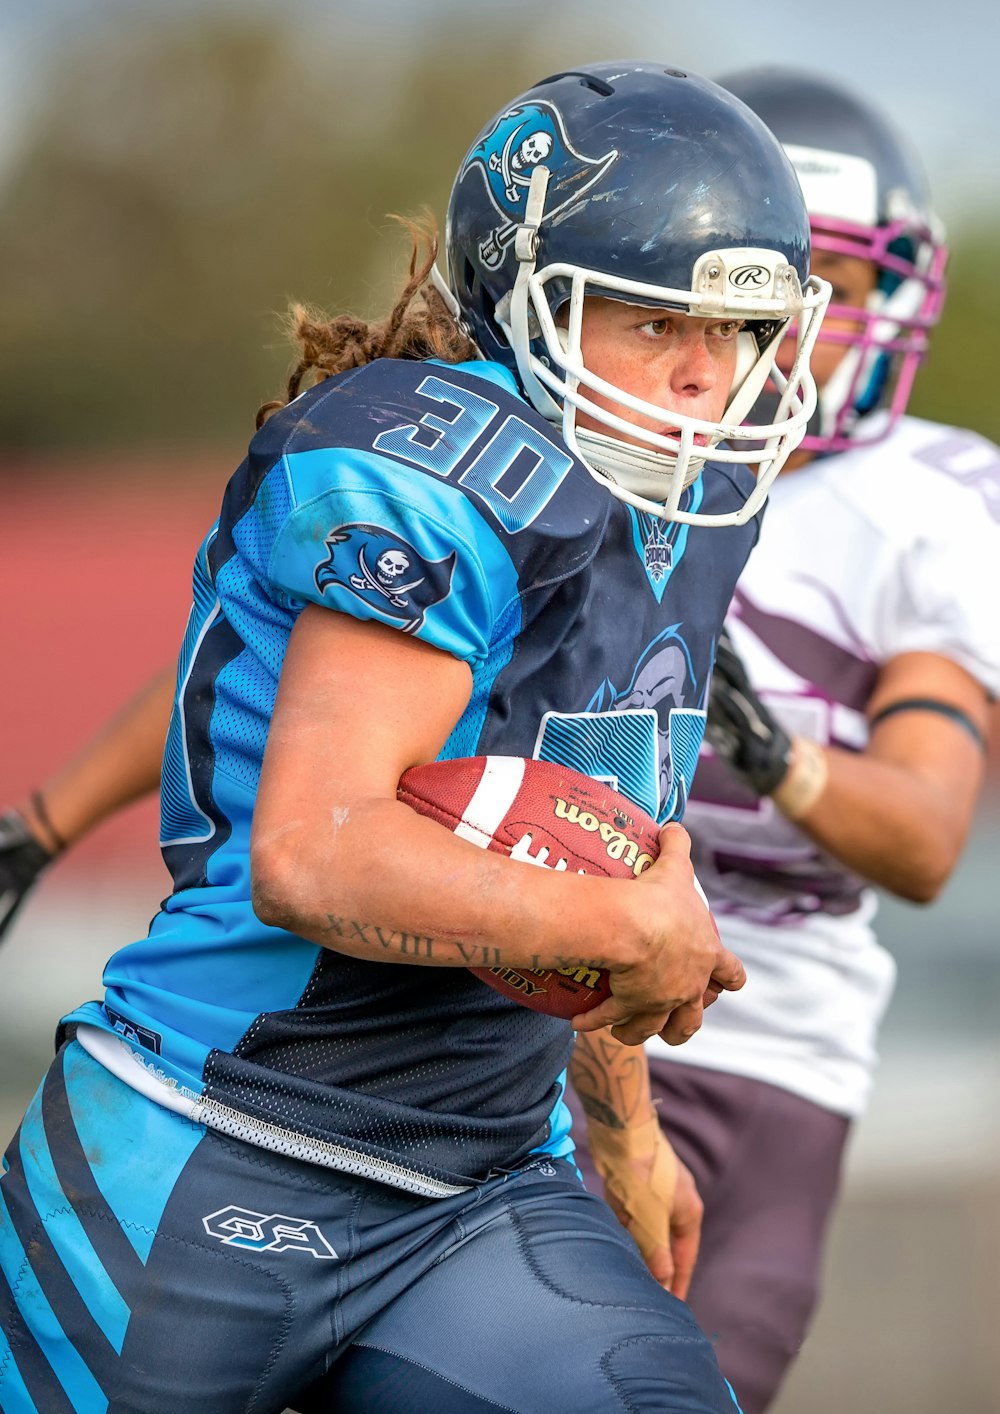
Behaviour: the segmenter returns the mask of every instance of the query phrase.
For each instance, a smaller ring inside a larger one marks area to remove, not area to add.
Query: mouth
[[[658,429],[658,435],[680,441],[681,437],[681,432],[678,427],[669,426]],[[699,433],[695,433],[692,438],[693,444],[700,447],[707,447],[710,443],[710,438],[707,434]]]

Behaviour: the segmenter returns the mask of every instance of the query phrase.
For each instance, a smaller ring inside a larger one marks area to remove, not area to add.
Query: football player
[[[793,169],[767,126],[721,87],[660,64],[619,62],[552,76],[512,102],[482,129],[459,167],[447,216],[447,277],[415,258],[412,278],[385,322],[299,317],[300,356],[285,397],[269,407],[195,559],[193,605],[180,651],[161,782],[162,851],[175,885],[144,938],[113,955],[103,994],[62,1019],[59,1052],[7,1153],[0,1221],[2,1408],[196,1410],[627,1409],[718,1412],[737,1407],[711,1350],[684,1304],[656,1282],[611,1212],[578,1183],[561,1094],[573,1027],[505,999],[468,972],[467,965],[563,965],[572,958],[611,970],[613,997],[578,1022],[638,1048],[654,1032],[677,1044],[698,1030],[706,996],[742,985],[742,964],[722,946],[695,888],[681,815],[702,735],[717,637],[772,479],[801,438],[816,401],[807,360],[829,292],[809,271],[809,223]],[[541,757],[615,780],[664,824],[659,860],[631,884],[520,865],[453,835],[396,800],[397,780],[413,763],[485,753]],[[744,449],[728,445],[771,379],[780,392]],[[775,356],[793,322],[796,355],[779,370]]]
[[[876,1033],[893,987],[895,965],[873,930],[876,885],[912,902],[931,902],[956,866],[970,827],[983,773],[989,697],[1000,692],[1000,452],[979,435],[905,415],[913,377],[942,308],[946,249],[919,164],[883,115],[836,82],[768,68],[721,80],[776,132],[796,168],[810,212],[814,270],[833,285],[832,302],[812,360],[821,395],[809,434],[772,491],[759,546],[739,582],[713,677],[706,748],[685,820],[693,840],[693,860],[727,944],[742,957],[752,984],[711,1013],[695,1044],[678,1051],[654,1037],[647,1046],[659,1112],[679,1163],[649,1130],[625,1152],[621,1130],[604,1131],[599,1106],[608,1041],[587,1037],[575,1068],[589,1097],[596,1157],[628,1221],[644,1218],[650,1243],[665,1225],[637,1199],[655,1156],[670,1204],[674,1182],[690,1189],[692,1170],[704,1207],[701,1248],[689,1298],[748,1414],[765,1411],[805,1336],[817,1295],[819,1265],[850,1127],[865,1109],[876,1059]]]

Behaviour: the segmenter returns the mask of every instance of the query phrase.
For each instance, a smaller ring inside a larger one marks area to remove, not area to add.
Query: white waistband
[[[466,1191],[470,1185],[453,1185],[399,1165],[381,1161],[333,1142],[312,1138],[266,1122],[188,1090],[118,1036],[82,1022],[77,1028],[76,1038],[91,1057],[128,1086],[158,1104],[193,1122],[238,1140],[292,1158],[395,1187],[425,1197],[447,1197]]]

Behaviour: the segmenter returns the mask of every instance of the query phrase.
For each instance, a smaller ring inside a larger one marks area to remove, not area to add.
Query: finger
[[[620,1002],[613,996],[588,1011],[571,1017],[571,1024],[574,1030],[585,1033],[591,1032],[621,1023],[628,1019],[629,1014],[625,1012]]]
[[[664,1034],[664,1028],[670,1024],[662,1012],[655,1013],[640,1013],[620,1021],[610,1029],[612,1036],[623,1044],[631,1046],[638,1046],[655,1034]]]
[[[716,982],[721,989],[732,991],[738,990],[746,983],[746,972],[739,958],[723,947],[720,956],[712,971],[711,980]]]
[[[686,1300],[697,1259],[700,1242],[700,1228],[693,1231],[671,1232],[673,1272],[673,1283],[669,1289],[681,1300]]]
[[[646,1264],[650,1272],[659,1284],[666,1290],[675,1292],[676,1274],[675,1262],[669,1246],[661,1245],[643,1253]],[[690,1281],[690,1273],[687,1280]]]
[[[669,1045],[680,1045],[691,1039],[701,1027],[704,1009],[701,1000],[692,1000],[681,1005],[672,1012],[666,1024],[658,1033]]]
[[[690,836],[685,828],[677,822],[672,822],[661,827],[659,835],[659,857],[683,859],[689,859],[691,851],[691,841]]]

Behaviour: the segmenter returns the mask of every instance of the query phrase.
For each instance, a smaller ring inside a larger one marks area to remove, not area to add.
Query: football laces
[[[525,832],[510,850],[510,858],[558,871],[567,871],[569,866],[567,857],[558,857],[552,862],[548,862],[552,852],[548,846],[539,845],[537,851],[533,852],[534,840],[531,832]],[[586,874],[586,869],[579,868],[575,871],[579,874]]]

